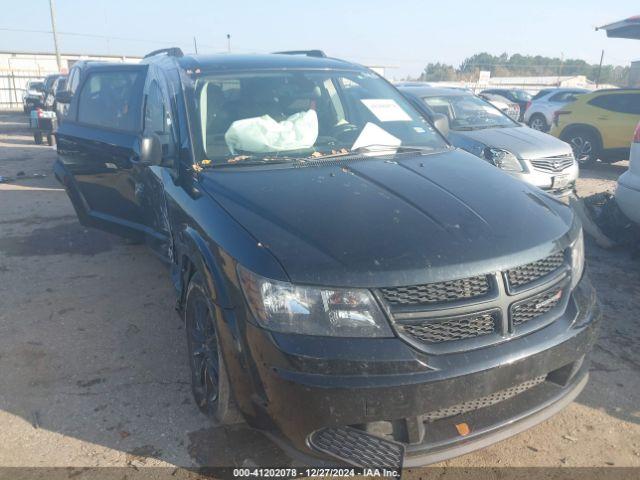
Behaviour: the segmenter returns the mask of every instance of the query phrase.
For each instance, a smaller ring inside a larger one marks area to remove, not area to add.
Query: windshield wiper
[[[386,152],[390,150],[395,150],[394,154],[395,153],[418,152],[428,151],[433,150],[427,147],[408,146],[397,145],[372,144],[370,145],[362,146],[352,150],[349,152],[350,154],[383,152]]]

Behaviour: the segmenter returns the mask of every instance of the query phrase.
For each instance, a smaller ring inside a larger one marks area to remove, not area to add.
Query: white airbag
[[[256,153],[273,152],[310,148],[315,144],[318,134],[318,118],[314,109],[294,114],[279,123],[268,115],[234,121],[225,134],[225,142],[233,155],[239,151]]]

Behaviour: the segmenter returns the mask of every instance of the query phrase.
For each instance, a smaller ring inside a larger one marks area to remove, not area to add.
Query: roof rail
[[[303,55],[311,57],[326,58],[327,56],[324,51],[316,49],[317,50],[301,50],[283,51],[273,52],[274,54],[295,55]]]
[[[152,51],[144,56],[145,59],[150,57],[164,53],[165,53],[169,56],[176,57],[183,57],[184,55],[182,51],[179,47],[172,47],[168,48],[164,48]]]

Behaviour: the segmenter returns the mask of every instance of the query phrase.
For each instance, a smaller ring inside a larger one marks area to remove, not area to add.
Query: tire
[[[193,276],[187,289],[184,311],[192,389],[195,401],[200,410],[220,424],[227,424],[240,423],[242,419],[234,400],[220,347],[214,318],[215,312],[201,274],[197,271]]]
[[[34,133],[34,141],[37,145],[41,145],[43,142],[43,138],[42,133],[38,132],[36,133]]]
[[[594,132],[588,129],[582,128],[575,128],[562,135],[562,140],[566,141],[571,147],[574,153],[576,159],[581,166],[594,165],[597,161],[601,152],[600,140]]]
[[[549,130],[549,126],[544,115],[538,113],[531,116],[529,123],[529,127],[535,130],[546,132]]]

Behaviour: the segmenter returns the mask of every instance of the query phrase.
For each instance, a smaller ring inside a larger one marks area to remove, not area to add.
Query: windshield
[[[57,76],[49,76],[45,78],[44,85],[44,89],[47,91],[49,91],[54,82],[57,78]]]
[[[310,158],[345,155],[365,150],[389,153],[404,147],[416,147],[428,150],[441,150],[449,146],[428,122],[421,117],[395,89],[373,73],[327,70],[297,71],[254,72],[231,75],[201,76],[195,83],[195,104],[205,158],[215,165],[256,161]]]
[[[27,89],[29,90],[38,91],[43,91],[44,89],[44,83],[42,82],[30,82],[28,85]]]
[[[467,130],[502,127],[513,127],[519,125],[498,109],[484,100],[474,95],[452,95],[446,96],[423,97],[423,100],[426,104],[433,112],[443,114],[448,117],[451,130]]]

